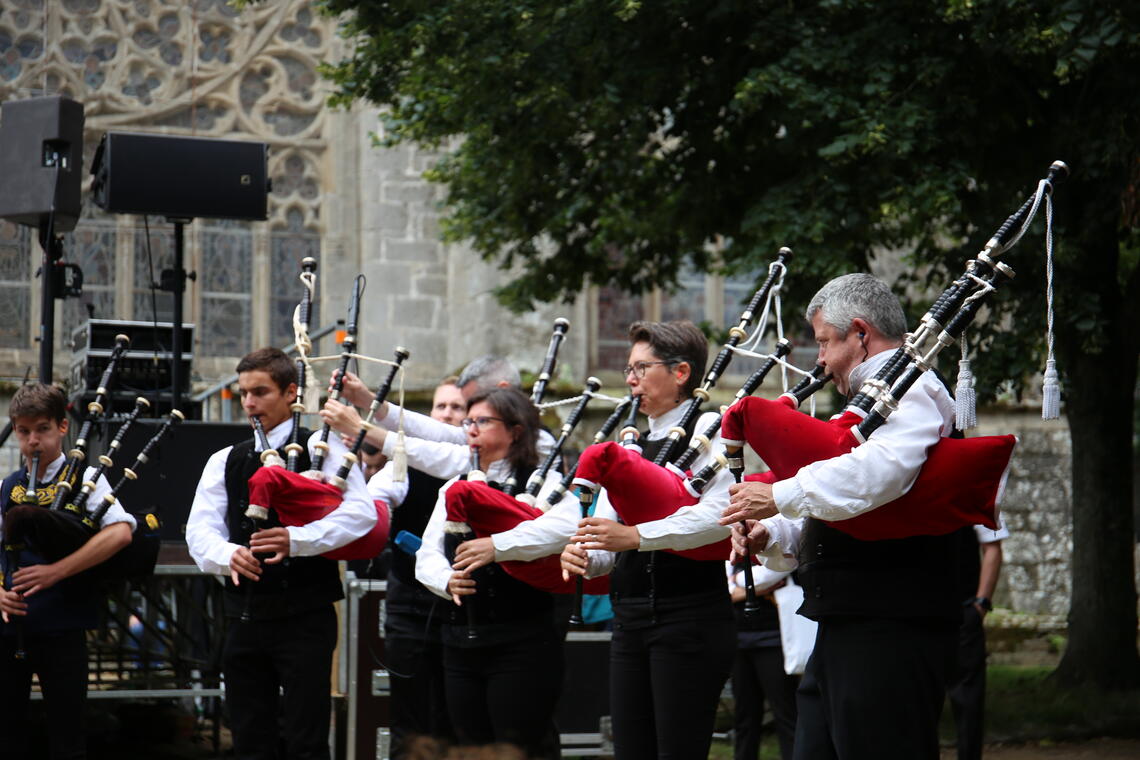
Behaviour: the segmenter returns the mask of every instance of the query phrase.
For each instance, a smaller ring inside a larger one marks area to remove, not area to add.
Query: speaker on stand
[[[174,268],[163,272],[163,288],[173,294],[173,403],[177,407],[181,399],[183,342],[182,336],[183,295],[188,274],[184,270],[184,225],[196,217],[259,220],[268,219],[268,187],[267,144],[161,135],[110,132],[105,134],[96,151],[91,171],[93,176],[92,189],[95,203],[108,212],[163,215],[174,224]]]
[[[0,108],[0,217],[38,229],[40,243],[44,253],[41,270],[41,300],[39,380],[45,383],[52,383],[54,336],[54,302],[56,298],[80,295],[83,276],[79,267],[61,262],[63,253],[59,233],[73,231],[81,212],[80,195],[84,117],[83,105],[66,97],[52,96],[4,103]]]

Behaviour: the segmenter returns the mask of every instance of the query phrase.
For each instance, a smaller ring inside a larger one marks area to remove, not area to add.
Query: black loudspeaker
[[[199,479],[209,457],[218,450],[251,437],[251,429],[248,423],[216,423],[187,421],[174,427],[145,465],[138,470],[138,480],[124,485],[121,494],[121,501],[126,509],[134,513],[154,512],[162,521],[160,536],[163,541],[184,542],[186,524]],[[124,466],[131,467],[137,455],[156,432],[163,421],[159,419],[136,420],[126,435],[117,453],[113,455],[114,465],[107,477],[112,486],[118,482]],[[92,442],[88,460],[92,463],[118,430],[118,423],[98,427],[104,435]]]
[[[84,111],[82,103],[60,96],[5,102],[0,109],[0,217],[22,224],[37,227],[51,216],[55,233],[73,231],[80,215]]]
[[[267,198],[269,187],[266,143],[261,143],[143,134],[108,132],[102,138],[92,164],[94,202],[108,212],[158,215],[176,219],[217,218],[265,220],[268,214]]]

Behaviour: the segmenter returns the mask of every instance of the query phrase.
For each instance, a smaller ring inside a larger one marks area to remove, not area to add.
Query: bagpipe
[[[626,481],[638,481],[638,488],[629,488],[629,505],[657,505],[656,517],[695,502],[695,494],[748,443],[771,469],[755,479],[771,482],[792,476],[804,465],[847,453],[885,423],[902,396],[933,363],[941,348],[956,342],[981,305],[1002,280],[1012,277],[1012,269],[994,259],[1021,238],[1043,198],[1050,198],[1054,184],[1069,173],[1065,164],[1056,161],[1033,195],[998,230],[961,276],[936,300],[919,327],[873,379],[867,382],[842,414],[827,423],[795,411],[804,397],[786,395],[775,401],[740,397],[724,414],[720,431],[727,454],[684,481],[676,472],[665,474],[603,446],[584,452],[579,473],[595,471],[614,499],[614,486]],[[943,534],[974,524],[996,526],[996,511],[1016,439],[1012,435],[965,439],[943,438],[931,449],[914,485],[903,497],[859,516],[830,524],[862,540],[873,540]],[[934,344],[928,350],[923,347],[933,338]]]
[[[302,526],[325,517],[340,506],[350,473],[359,460],[359,453],[376,412],[386,399],[396,374],[410,354],[403,348],[396,348],[396,358],[385,381],[374,397],[370,411],[351,449],[346,453],[336,474],[325,481],[321,469],[328,452],[328,424],[322,428],[320,441],[314,445],[316,452],[310,468],[304,472],[299,472],[304,443],[299,440],[301,417],[305,410],[306,376],[310,374],[308,352],[311,347],[308,336],[312,294],[315,288],[315,261],[307,257],[302,263],[301,281],[305,286],[302,300],[296,309],[294,324],[299,354],[297,365],[298,391],[296,400],[291,406],[293,427],[284,459],[272,448],[258,418],[249,418],[260,445],[262,466],[255,471],[248,482],[249,500],[246,515],[259,528],[265,524],[272,509],[282,526]],[[333,560],[371,559],[382,551],[387,542],[389,527],[389,513],[386,504],[376,503],[377,520],[369,532],[346,545],[320,555]],[[358,278],[350,306],[338,390],[342,387],[344,372],[355,348],[362,284]]]
[[[473,465],[465,480],[458,480],[449,486],[445,495],[446,520],[449,534],[471,538],[486,537],[515,528],[522,522],[537,519],[562,500],[572,484],[573,472],[565,476],[540,504],[537,499],[551,469],[566,442],[579,422],[586,406],[597,395],[601,382],[591,376],[564,424],[552,450],[528,480],[526,491],[516,497],[487,485],[484,473],[477,468],[478,456],[477,449],[472,449]],[[553,554],[539,559],[527,561],[510,560],[498,563],[509,575],[540,590],[555,593],[572,593],[576,585],[563,579],[559,555]],[[595,440],[603,440],[611,434],[629,401],[625,400],[618,406],[595,435]],[[608,577],[587,581],[588,593],[608,593]]]
[[[750,399],[733,407],[725,416],[722,433],[727,449],[749,445],[771,469],[764,478],[768,483],[793,476],[803,465],[845,454],[868,439],[898,407],[900,399],[931,366],[942,349],[957,342],[984,302],[1002,282],[1012,279],[1014,270],[995,259],[1014,245],[1026,231],[1042,201],[1050,202],[1054,185],[1068,175],[1068,166],[1059,161],[1053,163],[1033,194],[999,228],[955,281],[936,299],[919,324],[873,378],[866,382],[841,414],[826,422],[794,412],[787,400]],[[881,540],[923,535],[942,535],[977,523],[997,529],[997,514],[1016,438],[1009,435],[966,438],[943,437],[929,450],[927,459],[914,484],[902,497],[850,519],[828,523],[859,540]]]
[[[695,389],[679,423],[669,431],[667,440],[653,461],[642,458],[639,447],[608,442],[590,446],[582,453],[574,483],[578,485],[584,511],[600,487],[606,489],[610,503],[626,525],[635,525],[667,517],[683,507],[696,504],[712,476],[700,481],[688,480],[684,469],[694,462],[702,451],[710,447],[719,425],[719,419],[699,434],[691,437],[688,448],[673,461],[673,451],[692,425],[718,379],[723,375],[742,340],[748,337],[748,329],[763,304],[766,311],[782,285],[782,279],[792,251],[784,246],[770,265],[768,277],[752,297],[706,375],[701,386]],[[769,373],[790,350],[790,343],[780,340],[775,350],[747,380],[737,395],[738,399],[753,393]],[[726,538],[691,550],[666,550],[694,560],[725,561],[732,549]],[[633,444],[638,434],[631,424],[623,433],[623,443]],[[761,325],[756,338],[764,331]]]
[[[8,542],[15,544],[26,544],[48,562],[55,562],[72,553],[98,531],[99,522],[106,510],[101,510],[96,519],[86,513],[86,505],[100,478],[114,463],[112,458],[118,451],[125,436],[139,415],[151,406],[145,398],[138,397],[132,410],[109,443],[107,453],[98,457],[98,462],[73,499],[59,509],[34,506],[35,502],[13,507],[5,516],[4,531]]]
[[[534,405],[541,409],[548,383],[554,374],[557,363],[557,358],[561,345],[570,326],[569,320],[561,317],[555,320],[547,351],[541,368],[532,387],[531,400]],[[518,483],[513,471],[503,484],[503,492],[509,495],[514,495],[517,491]],[[545,466],[546,470],[559,458],[556,452]]]
[[[124,422],[89,478],[83,484],[75,500],[58,509],[44,508],[40,494],[31,474],[24,503],[9,510],[4,519],[5,550],[10,571],[4,578],[6,588],[11,589],[11,575],[15,572],[21,552],[25,549],[33,550],[48,562],[56,562],[78,550],[100,531],[103,518],[116,501],[123,486],[137,479],[139,471],[148,461],[172,427],[185,418],[176,408],[144,445],[131,467],[124,467],[122,475],[96,508],[88,514],[86,505],[100,478],[113,464],[110,454],[117,453],[125,434],[141,411],[151,406],[141,396],[130,415]],[[98,566],[97,571],[102,578],[121,578],[148,575],[153,571],[159,549],[158,520],[152,513],[141,517],[147,525],[137,527],[130,543]],[[16,658],[23,659],[22,620],[13,619],[17,637]],[[39,456],[34,456],[31,471],[37,471]],[[28,494],[35,494],[35,502],[28,500]]]
[[[105,415],[104,406],[119,362],[130,342],[128,335],[116,335],[115,344],[99,381],[94,399],[87,406],[87,411],[73,447],[69,450],[67,459],[57,475],[55,483],[47,487],[34,483],[34,475],[30,475],[29,487],[18,505],[14,506],[5,513],[3,523],[5,550],[13,557],[25,548],[30,548],[49,562],[58,561],[84,544],[97,529],[85,523],[85,505],[99,478],[113,463],[111,455],[116,453],[127,430],[148,403],[144,398],[138,398],[134,409],[108,447],[108,453],[102,456],[90,479],[83,483],[79,493],[71,500],[77,484],[84,471],[89,439],[98,420]],[[46,509],[42,504],[50,495],[50,506]],[[37,460],[32,467],[39,470]]]

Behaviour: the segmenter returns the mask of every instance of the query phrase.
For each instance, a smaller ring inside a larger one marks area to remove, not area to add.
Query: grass
[[[1140,724],[1135,717],[1140,714],[1140,690],[1109,692],[1091,688],[1063,689],[1051,677],[1052,667],[992,665],[987,668],[986,721],[986,742],[1017,742],[1043,740],[1077,740],[1095,737],[1140,738]],[[944,711],[941,732],[944,742],[953,743],[954,734],[952,717],[948,706]]]
[[[987,668],[986,743],[1009,743],[1078,741],[1097,737],[1140,738],[1140,691],[1106,692],[1090,688],[1062,689],[1050,676],[1053,667],[1043,666],[991,665]],[[768,727],[761,745],[760,760],[780,760],[779,748],[775,733]],[[955,736],[952,714],[948,702],[943,712],[940,734],[943,746],[954,746]],[[710,760],[733,760],[731,741],[714,740],[709,755]],[[717,723],[720,729],[731,722],[723,713]],[[722,710],[731,709],[731,702],[722,703]]]

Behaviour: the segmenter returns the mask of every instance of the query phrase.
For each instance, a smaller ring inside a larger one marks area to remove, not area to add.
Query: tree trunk
[[[1132,448],[1134,395],[1137,361],[1124,332],[1137,327],[1118,325],[1108,329],[1109,344],[1103,352],[1082,351],[1079,343],[1067,345],[1065,369],[1069,379],[1066,408],[1071,430],[1072,448],[1072,500],[1073,516],[1072,585],[1068,644],[1055,675],[1063,685],[1087,684],[1105,688],[1126,688],[1140,686],[1140,657],[1137,650],[1137,595],[1135,582],[1132,495]]]

